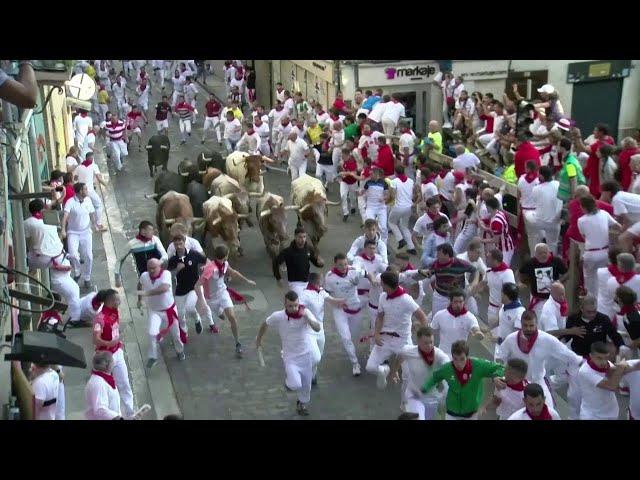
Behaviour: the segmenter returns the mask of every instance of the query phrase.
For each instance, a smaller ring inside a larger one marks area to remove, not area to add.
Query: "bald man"
[[[147,263],[147,271],[142,274],[139,281],[142,289],[137,292],[139,297],[144,297],[147,303],[149,324],[149,348],[147,368],[151,369],[157,361],[159,343],[169,331],[172,336],[175,350],[179,360],[185,360],[184,345],[187,340],[186,332],[180,329],[176,306],[172,290],[172,281],[170,272],[163,269],[161,260],[156,259],[149,259]]]
[[[433,146],[435,152],[441,154],[443,149],[443,142],[442,135],[440,131],[440,126],[438,122],[434,120],[429,122],[429,132],[427,136],[430,141],[432,142]]]
[[[466,148],[464,144],[456,144],[455,147],[456,158],[453,159],[452,164],[453,169],[457,171],[465,172],[469,169],[473,169],[477,168],[480,164],[480,160],[475,154],[470,152],[466,152]]]

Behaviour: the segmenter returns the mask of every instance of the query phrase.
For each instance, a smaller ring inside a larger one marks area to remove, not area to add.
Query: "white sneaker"
[[[390,369],[388,365],[381,365],[378,367],[377,382],[377,387],[382,390],[386,388],[387,384],[387,377],[390,371]]]
[[[354,363],[353,366],[352,370],[353,376],[360,376],[361,372],[359,363]]]

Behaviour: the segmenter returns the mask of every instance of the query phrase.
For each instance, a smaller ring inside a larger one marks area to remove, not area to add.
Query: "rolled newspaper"
[[[263,350],[261,346],[259,347],[257,347],[257,353],[258,361],[261,367],[265,367],[265,361],[263,355]]]

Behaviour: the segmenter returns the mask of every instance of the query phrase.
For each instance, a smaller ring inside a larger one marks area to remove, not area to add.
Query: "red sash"
[[[162,339],[170,329],[174,321],[178,321],[178,317],[175,302],[167,309],[163,311],[166,313],[168,322],[167,327],[161,330],[156,337],[159,343]],[[180,329],[180,334],[182,342],[186,344],[186,331],[184,334],[182,329]]]

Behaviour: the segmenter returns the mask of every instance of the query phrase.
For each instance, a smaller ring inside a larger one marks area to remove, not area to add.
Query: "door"
[[[401,118],[401,120],[408,121],[412,129],[416,128],[417,123],[416,112],[416,91],[411,92],[394,92],[394,95],[398,97],[399,101],[404,104],[405,108],[405,117]]]
[[[547,83],[548,79],[548,70],[540,70],[542,71],[512,72],[506,82],[506,93],[511,100],[515,100],[515,96],[513,94],[512,86],[515,82],[518,86],[518,93],[526,99],[535,99],[540,97],[540,95],[537,91],[541,86]],[[501,95],[496,95],[495,99],[501,99]]]
[[[593,131],[594,126],[598,123],[606,123],[610,128],[610,133],[613,138],[617,137],[620,106],[623,84],[623,79],[612,79],[603,81],[574,83],[571,113],[571,117],[576,123],[585,138]]]

